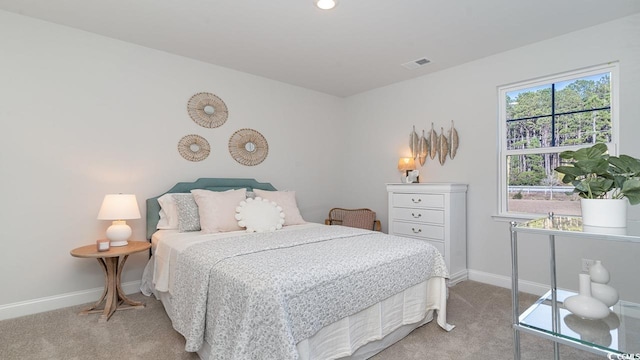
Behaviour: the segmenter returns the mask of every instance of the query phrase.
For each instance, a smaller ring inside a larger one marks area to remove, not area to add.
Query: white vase
[[[596,260],[595,263],[590,266],[589,270],[589,274],[592,282],[603,284],[607,284],[610,280],[610,275],[609,271],[605,268],[600,260]]]
[[[619,299],[619,295],[616,289],[608,285],[600,283],[594,282],[592,280],[591,287],[591,293],[593,297],[599,300],[604,303],[607,307],[611,307],[617,303]]]
[[[626,227],[627,218],[626,214],[628,201],[626,198],[620,199],[587,199],[581,198],[581,209],[583,225],[601,227],[612,227],[621,228]]]
[[[603,302],[591,296],[591,280],[589,275],[583,273],[579,275],[579,293],[573,296],[567,297],[564,302],[565,308],[574,314],[582,318],[595,320],[596,319],[603,319],[609,315],[610,310]]]

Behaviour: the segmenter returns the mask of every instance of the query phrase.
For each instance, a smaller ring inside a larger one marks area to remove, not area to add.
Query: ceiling
[[[56,23],[198,60],[341,97],[345,97],[379,87],[420,76],[549,38],[640,12],[640,0],[540,0],[530,1],[506,0],[341,0],[333,10],[324,11],[315,7],[311,0],[7,0],[0,0],[0,9]],[[414,70],[406,70],[401,64],[426,57],[431,63]]]

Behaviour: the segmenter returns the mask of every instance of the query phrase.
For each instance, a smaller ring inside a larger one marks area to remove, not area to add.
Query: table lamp
[[[141,217],[135,195],[131,194],[109,194],[105,196],[97,218],[99,220],[113,220],[112,225],[106,230],[106,237],[110,242],[110,246],[126,246],[132,233],[130,226],[126,224],[125,220],[132,219],[138,219]]]
[[[416,169],[415,162],[413,158],[405,157],[407,158],[400,158],[398,162],[398,170],[402,172],[405,172],[403,176],[402,175],[403,182],[405,182],[409,175],[409,171],[415,170]]]

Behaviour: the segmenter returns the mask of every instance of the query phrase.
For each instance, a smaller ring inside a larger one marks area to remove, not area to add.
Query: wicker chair
[[[376,219],[376,214],[374,211],[365,208],[355,209],[334,208],[329,211],[328,217],[325,221],[325,225],[340,225],[365,229],[377,231],[381,231],[381,221]]]

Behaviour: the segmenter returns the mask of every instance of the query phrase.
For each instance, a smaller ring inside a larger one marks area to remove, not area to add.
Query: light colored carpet
[[[161,303],[153,298],[148,298],[140,294],[133,294],[132,299],[145,301],[147,305],[144,309],[116,312],[107,323],[97,323],[98,314],[83,316],[76,314],[85,306],[77,306],[19,318],[0,321],[0,359],[34,360],[39,359],[83,360],[88,359],[198,359],[197,354],[184,352],[184,338],[174,331]],[[452,332],[445,332],[434,321],[418,329],[405,338],[377,355],[372,359],[381,360],[437,359],[441,360],[454,359],[458,360],[513,359],[511,321],[511,299],[510,290],[466,280],[450,288],[448,304],[448,322],[457,326]],[[527,334],[521,334],[522,359],[553,359],[552,343]],[[561,359],[605,359],[561,345]],[[521,300],[523,308],[536,300],[535,296],[523,294]]]
[[[448,322],[457,327],[448,333],[443,330],[433,321],[415,330],[402,340],[372,358],[376,360],[443,359],[470,360],[503,359],[513,359],[512,306],[511,291],[507,289],[471,281],[466,281],[449,288],[448,311]],[[521,359],[526,360],[553,359],[553,342],[528,334],[521,333]],[[561,360],[602,360],[607,358],[561,345]],[[537,300],[538,296],[520,293],[520,308],[522,312]]]

